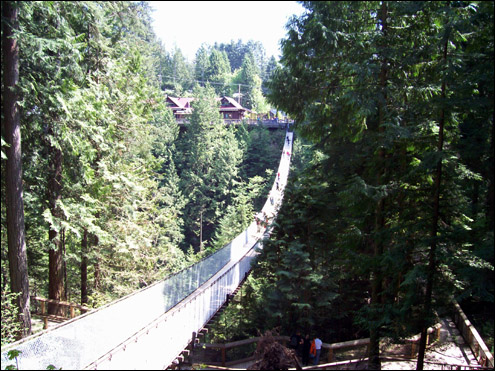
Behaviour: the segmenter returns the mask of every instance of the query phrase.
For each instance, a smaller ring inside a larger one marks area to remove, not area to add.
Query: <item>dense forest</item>
[[[379,368],[379,339],[385,337],[399,339],[422,332],[423,353],[426,328],[446,314],[452,298],[493,312],[494,216],[494,2],[375,2],[303,2],[306,13],[288,24],[287,38],[282,41],[283,55],[270,81],[268,99],[297,119],[293,170],[272,237],[265,245],[238,308],[231,308],[215,329],[217,339],[252,336],[277,327],[282,334],[290,334],[297,330],[318,335],[328,343],[371,337],[371,368]],[[476,323],[478,329],[485,327],[489,347],[493,350],[493,318]]]
[[[2,9],[2,45],[13,38],[18,44],[18,81],[9,85],[11,71],[5,62],[2,74],[2,105],[17,101],[22,146],[23,230],[19,243],[10,240],[11,159],[16,158],[5,114],[2,110],[2,196],[2,229],[2,343],[30,330],[16,325],[15,307],[25,308],[26,291],[51,298],[73,300],[97,307],[176,271],[223,245],[250,222],[266,196],[280,153],[284,132],[223,125],[214,98],[243,90],[243,105],[259,112],[275,107],[296,119],[291,175],[271,238],[267,240],[245,285],[240,307],[230,307],[213,331],[219,340],[246,338],[276,328],[285,335],[297,330],[318,334],[325,343],[370,337],[370,368],[380,368],[379,343],[382,337],[401,339],[421,332],[420,363],[425,350],[426,329],[447,312],[452,299],[494,309],[494,3],[453,1],[417,2],[341,1],[337,2],[303,2],[306,12],[288,23],[280,61],[267,58],[259,42],[202,45],[191,65],[178,49],[167,53],[151,31],[149,4],[134,2],[7,2]],[[180,131],[164,101],[164,94],[197,97],[189,128]],[[21,275],[11,267],[23,258],[27,271]],[[24,252],[15,260],[11,245]],[[12,318],[12,326],[4,326],[3,316]]]
[[[193,263],[222,246],[252,222],[254,213],[264,201],[279,158],[284,136],[283,131],[270,132],[262,127],[225,126],[218,110],[215,97],[241,91],[244,106],[255,109],[268,109],[262,93],[262,79],[270,74],[274,61],[267,61],[262,44],[251,41],[201,47],[193,64],[184,60],[179,49],[167,53],[151,29],[151,6],[145,2],[10,2],[2,3],[2,107],[2,179],[1,238],[2,344],[30,333],[29,295],[74,302],[96,307],[150,284]],[[166,95],[195,97],[194,112],[187,127],[180,129],[165,102]],[[18,324],[16,312],[23,314],[24,324]],[[50,313],[55,314],[63,308],[49,306]]]

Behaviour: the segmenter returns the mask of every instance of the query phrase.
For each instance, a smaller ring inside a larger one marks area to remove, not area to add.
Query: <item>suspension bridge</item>
[[[251,268],[251,262],[262,245],[263,236],[270,232],[267,227],[276,216],[282,202],[284,190],[288,178],[292,147],[293,133],[287,131],[277,175],[265,204],[255,220],[226,246],[195,264],[165,279],[106,305],[37,334],[25,338],[1,348],[1,369],[11,365],[21,369],[45,369],[51,365],[64,369],[163,369],[170,365],[192,340],[192,334],[202,328],[224,304],[228,297],[239,285]],[[8,359],[9,350],[16,350],[21,353],[13,360]]]
[[[293,134],[287,131],[277,174],[265,204],[252,223],[228,244],[208,257],[185,269],[154,284],[106,305],[44,331],[3,347],[1,351],[1,369],[13,366],[21,370],[44,369],[52,365],[57,369],[164,369],[171,366],[189,344],[194,343],[195,337],[224,305],[242,282],[251,268],[251,262],[262,247],[263,238],[270,234],[269,224],[275,219],[282,202],[285,186],[287,182],[291,157]],[[454,365],[460,369],[480,369],[479,364],[493,368],[493,357],[474,328],[464,316],[459,307],[453,316],[455,324],[475,356],[470,366]],[[335,350],[348,347],[348,343],[326,345],[330,362]],[[326,365],[324,369],[342,369],[344,365],[338,362]],[[20,352],[16,359],[9,360],[8,353],[12,349]],[[363,340],[349,342],[354,347],[368,344]],[[452,360],[442,360],[441,367],[452,364]],[[393,362],[393,368],[401,368],[406,363],[402,360],[401,365]],[[468,351],[464,351],[459,345],[459,352],[465,355]],[[429,369],[436,369],[437,363]],[[440,337],[440,327],[436,336]],[[460,357],[453,361],[459,362]]]

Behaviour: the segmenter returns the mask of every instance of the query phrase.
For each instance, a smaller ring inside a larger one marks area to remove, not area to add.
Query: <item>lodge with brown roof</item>
[[[224,120],[241,120],[245,118],[247,114],[251,112],[250,110],[240,105],[235,99],[225,96],[216,99],[220,102],[219,112]],[[172,97],[167,95],[166,102],[168,107],[172,109],[174,115],[177,120],[181,120],[188,119],[192,111],[191,102],[196,98]]]

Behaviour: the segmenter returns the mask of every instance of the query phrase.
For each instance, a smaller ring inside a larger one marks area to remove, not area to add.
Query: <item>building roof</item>
[[[167,96],[167,100],[169,100],[174,106],[169,107],[175,112],[180,113],[191,113],[191,108],[190,103],[196,98],[188,97],[175,97]],[[243,107],[234,99],[230,97],[224,96],[216,99],[216,101],[222,102],[226,101],[227,105],[219,106],[219,112],[230,112],[243,111],[252,112],[248,109]]]
[[[218,100],[223,101],[224,99],[234,107],[238,109],[244,110],[248,110],[247,109],[243,107],[234,99],[230,97],[224,96],[225,97],[218,98]]]
[[[167,96],[167,100],[168,99],[177,107],[171,107],[174,108],[179,108],[183,109],[191,107],[190,106],[190,102],[194,100],[194,98],[190,97],[175,97]]]

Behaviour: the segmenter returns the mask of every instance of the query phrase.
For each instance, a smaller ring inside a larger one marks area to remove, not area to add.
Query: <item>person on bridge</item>
[[[290,140],[288,135],[287,138],[287,144],[290,145]]]

